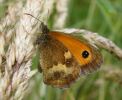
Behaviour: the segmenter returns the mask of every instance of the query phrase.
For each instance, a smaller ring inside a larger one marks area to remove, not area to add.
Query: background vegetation
[[[86,76],[81,76],[80,80],[73,84],[69,89],[65,89],[63,90],[44,85],[42,80],[43,76],[39,73],[35,76],[33,78],[30,83],[30,88],[31,86],[30,92],[24,100],[122,100],[122,80],[114,79],[114,76],[110,78],[107,76],[107,72],[106,73],[102,70],[107,69],[107,71],[114,70],[120,70],[122,73],[122,61],[118,59],[104,50],[101,50],[102,53],[104,57],[104,63],[101,67],[101,70],[98,71]],[[68,15],[65,27],[74,28],[80,28],[89,30],[95,32],[99,33],[101,35],[110,39],[114,42],[120,47],[122,48],[122,1],[120,0],[69,0],[68,10]],[[4,16],[4,12],[6,8],[7,4],[11,2],[11,0],[8,1],[6,0],[4,5],[0,3],[0,17]],[[49,26],[51,27],[53,24],[53,15],[52,15],[49,20]],[[36,60],[34,60],[33,67],[34,69],[37,68]],[[56,12],[55,10],[53,14],[57,13]]]

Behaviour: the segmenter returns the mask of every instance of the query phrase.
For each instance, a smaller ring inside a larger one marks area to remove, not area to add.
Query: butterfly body
[[[37,38],[36,43],[38,45],[40,52],[40,68],[42,71],[44,78],[44,83],[46,84],[53,85],[51,86],[62,88],[70,86],[71,82],[72,83],[80,77],[80,75],[85,74],[86,74],[95,70],[100,67],[100,66],[102,62],[102,56],[98,49],[95,47],[86,42],[83,38],[83,40],[81,40],[76,37],[72,35],[69,35],[67,34],[54,31],[48,31],[50,30],[46,27],[48,26],[43,25],[42,29],[42,33],[40,37]]]

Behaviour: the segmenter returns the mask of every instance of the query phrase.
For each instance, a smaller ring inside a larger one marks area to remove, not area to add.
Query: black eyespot
[[[85,51],[82,52],[82,57],[84,58],[88,58],[89,54],[89,52],[85,50]]]

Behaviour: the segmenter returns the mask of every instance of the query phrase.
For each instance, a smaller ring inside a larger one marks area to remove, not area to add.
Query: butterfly
[[[87,73],[92,72],[98,69],[102,63],[103,62],[103,58],[101,53],[100,52],[97,47],[92,45],[82,37],[80,39],[76,33],[72,34],[68,34],[57,31],[50,31],[47,26],[43,23],[41,23],[42,33],[41,35],[37,37],[36,41],[36,45],[38,45],[38,47],[40,54],[40,64],[39,68],[41,71],[43,75],[43,80],[45,84],[55,86],[53,87],[64,88],[69,87],[72,83],[76,81],[80,76],[84,74],[89,74]]]

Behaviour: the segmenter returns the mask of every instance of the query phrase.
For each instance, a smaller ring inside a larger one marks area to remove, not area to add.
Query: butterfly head
[[[46,25],[42,22],[41,23],[40,27],[41,31],[41,35],[40,33],[36,40],[35,44],[38,45],[42,44],[43,43],[47,43],[47,42],[50,38],[48,33],[50,32],[50,31]]]
[[[50,30],[48,29],[47,25],[45,25],[42,21],[40,27],[40,28],[42,32],[42,34],[48,34]]]

